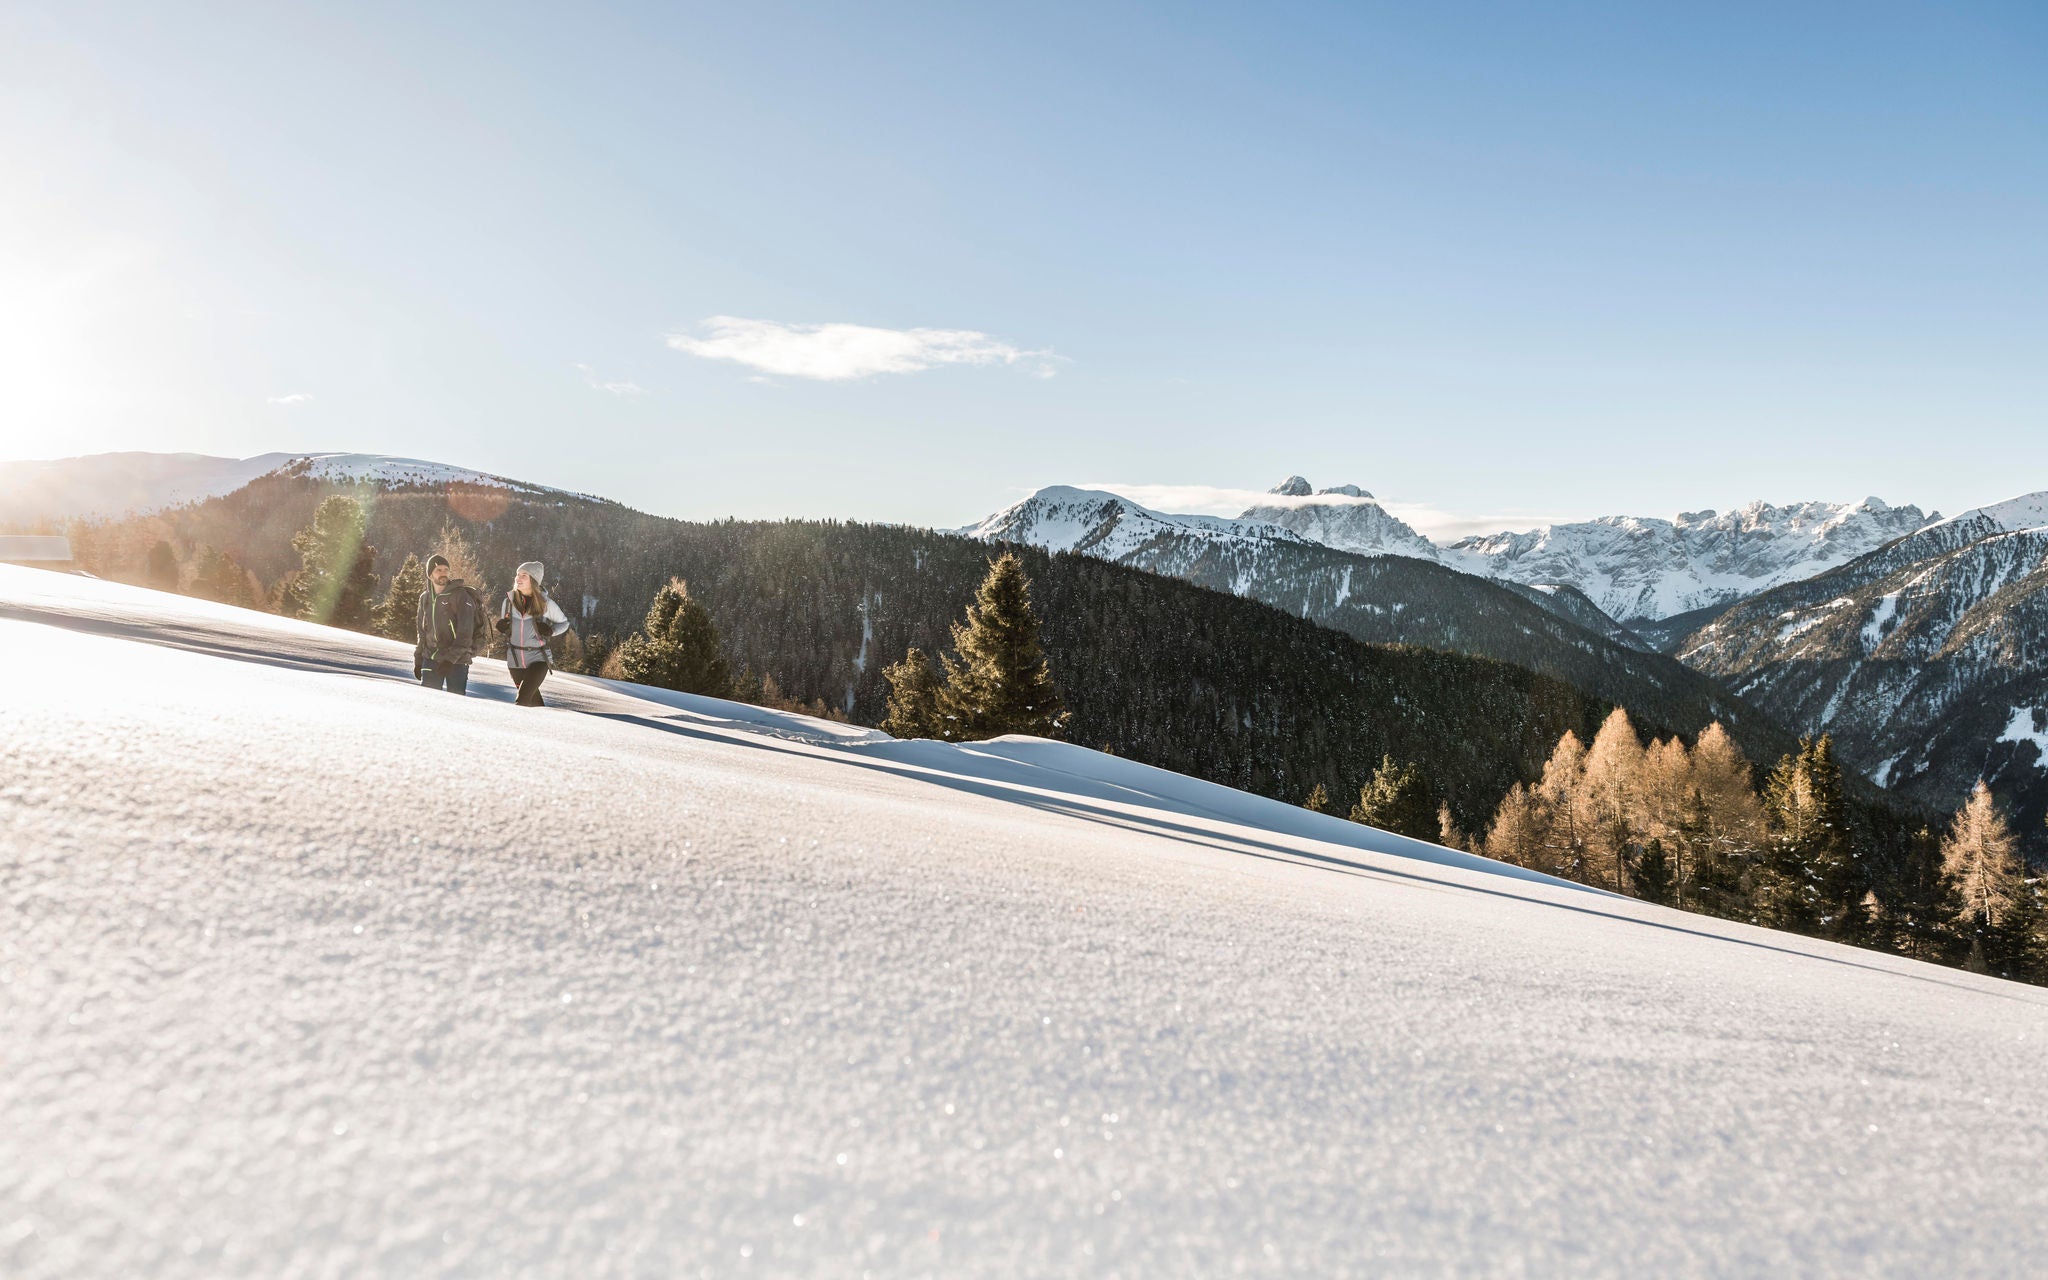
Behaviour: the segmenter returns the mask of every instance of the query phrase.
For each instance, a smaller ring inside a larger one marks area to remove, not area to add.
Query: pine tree
[[[303,602],[299,616],[332,625],[361,630],[367,628],[376,581],[374,569],[375,548],[364,543],[365,518],[360,502],[344,495],[332,495],[320,503],[312,524],[293,537],[292,544],[303,560],[299,588]]]
[[[1397,764],[1391,755],[1383,755],[1382,762],[1369,782],[1361,788],[1359,799],[1348,816],[1352,821],[1420,840],[1434,842],[1439,833],[1437,818],[1437,798],[1427,779],[1414,763]]]
[[[1319,814],[1331,814],[1335,809],[1325,785],[1317,781],[1302,805],[1309,810]]]
[[[1437,829],[1436,842],[1446,848],[1459,851],[1468,851],[1469,842],[1466,834],[1456,821],[1447,803],[1440,803],[1437,812]]]
[[[938,709],[940,681],[933,663],[921,648],[911,647],[901,662],[885,668],[884,675],[890,689],[887,701],[887,714],[879,728],[897,739],[942,738],[942,722]]]
[[[1669,905],[1673,898],[1676,874],[1662,837],[1652,837],[1645,844],[1635,867],[1634,886],[1638,896],[1649,902],[1661,905]]]
[[[1590,878],[1586,860],[1593,827],[1592,805],[1585,784],[1585,748],[1575,733],[1566,731],[1546,763],[1535,792],[1542,805],[1545,819],[1541,826],[1546,846],[1547,870],[1556,875],[1583,882]]]
[[[743,664],[739,673],[735,678],[731,698],[735,701],[752,705],[763,705],[766,695],[766,683],[762,675],[754,670],[751,664]]]
[[[385,636],[404,641],[417,640],[419,601],[429,585],[418,555],[409,553],[393,578],[385,597],[377,612],[376,630]]]
[[[1798,755],[1784,757],[1767,780],[1763,802],[1771,835],[1770,856],[1756,874],[1758,920],[1769,926],[1850,938],[1861,932],[1860,901],[1866,888],[1851,853],[1842,778],[1833,757],[1831,737],[1802,740]]]
[[[1606,718],[1586,754],[1583,781],[1590,841],[1604,865],[1596,873],[1618,893],[1629,893],[1628,864],[1637,856],[1641,837],[1639,776],[1645,755],[1625,710],[1617,706]]]
[[[192,594],[223,603],[243,607],[256,607],[256,594],[251,585],[248,572],[230,556],[215,548],[204,548],[195,558],[193,578],[189,588]]]
[[[690,595],[686,582],[676,577],[658,592],[646,615],[642,631],[627,639],[616,652],[621,679],[700,695],[723,698],[731,693],[732,677],[729,663],[724,655],[711,616],[703,604]]]
[[[1040,639],[1040,625],[1029,599],[1030,585],[1016,554],[1007,552],[992,562],[964,621],[952,626],[953,653],[944,657],[945,681],[937,696],[937,708],[949,739],[981,740],[1011,733],[1053,737],[1065,721],[1061,699],[1053,682]]]
[[[1518,783],[1511,787],[1501,803],[1483,841],[1482,850],[1487,857],[1514,865],[1536,870],[1552,870],[1547,863],[1547,817],[1544,806],[1537,793],[1522,784]]]
[[[1954,897],[1953,915],[1969,934],[1973,964],[1982,965],[2004,957],[1994,954],[2012,949],[2002,927],[2031,902],[2014,836],[1997,810],[1988,787],[1980,778],[1966,803],[1953,818],[1948,836],[1941,842],[1942,870]]]
[[[162,591],[176,591],[179,585],[180,570],[175,551],[167,539],[159,539],[151,547],[147,555],[146,578],[150,586]]]

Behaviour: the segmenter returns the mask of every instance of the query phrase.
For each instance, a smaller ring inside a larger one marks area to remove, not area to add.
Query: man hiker
[[[427,562],[428,587],[421,595],[418,607],[414,674],[423,686],[465,695],[470,663],[485,638],[488,624],[480,595],[461,580],[450,577],[449,560],[436,553]]]

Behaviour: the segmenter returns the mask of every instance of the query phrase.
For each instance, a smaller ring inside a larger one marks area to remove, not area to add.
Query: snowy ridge
[[[1313,542],[1360,554],[1390,554],[1441,562],[1442,557],[1433,543],[1384,508],[1373,495],[1354,485],[1344,485],[1309,493],[1307,481],[1293,477],[1273,492],[1278,496],[1244,511],[1238,519],[1280,525]]]
[[[299,455],[276,470],[280,473],[330,483],[367,483],[390,487],[444,487],[450,485],[481,486],[534,494],[554,494],[596,500],[593,496],[507,478],[502,476],[430,461],[384,455],[345,453]]]
[[[2027,494],[1963,512],[1947,520],[1936,519],[1928,526],[1955,525],[1977,526],[1989,531],[2016,532],[2048,526],[2048,491]]]
[[[501,666],[478,662],[470,700],[411,686],[405,645],[119,586],[0,566],[0,658],[37,673],[0,707],[0,1272],[25,1280],[64,1276],[891,1274],[1352,1274],[1370,1257],[1404,1272],[1687,1276],[1853,1269],[1879,1274],[2024,1274],[2048,1245],[2048,1187],[2025,1175],[2048,1147],[2048,1116],[2008,1100],[2048,1037],[2048,992],[1623,900],[1053,742],[930,743],[579,677],[550,678],[548,710],[514,709]],[[512,767],[548,742],[544,781]]]
[[[1307,541],[1358,554],[1403,556],[1526,587],[1564,585],[1576,588],[1612,621],[1651,621],[1735,601],[1782,584],[1810,578],[1928,525],[1917,506],[1894,507],[1874,497],[1855,504],[1809,502],[1780,507],[1758,502],[1727,513],[1705,510],[1666,519],[1621,516],[1467,538],[1449,546],[1437,546],[1355,484],[1316,490],[1301,476],[1291,476],[1236,519],[1159,513],[1109,492],[1052,486],[962,532],[984,538],[999,537],[1120,560],[1163,531],[1196,530],[1208,539],[1267,540],[1277,526]],[[2025,519],[2024,499],[2001,506],[2009,519]]]
[[[1463,539],[1446,550],[1445,562],[1470,571],[1527,582],[1568,582],[1579,587],[1603,610],[1619,620],[1656,619],[1731,602],[1787,582],[1813,577],[1918,529],[1928,522],[1916,506],[1893,507],[1874,497],[1857,504],[1800,503],[1782,507],[1758,502],[1724,514],[1712,510],[1684,513],[1673,519],[1615,517]]]
[[[1050,486],[958,533],[983,540],[1018,542],[1056,552],[1076,552],[1119,561],[1162,536],[1184,537],[1207,543],[1306,542],[1299,535],[1271,523],[1200,515],[1173,515],[1157,512],[1110,492],[1063,486]]]

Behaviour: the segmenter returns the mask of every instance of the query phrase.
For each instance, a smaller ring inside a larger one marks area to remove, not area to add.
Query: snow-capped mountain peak
[[[1681,513],[1674,519],[1617,516],[1467,538],[1447,549],[1444,559],[1458,568],[1524,583],[1569,582],[1581,587],[1606,613],[1623,620],[1657,619],[1726,603],[1833,568],[1923,527],[1928,519],[1916,506],[1893,506],[1872,496],[1859,503],[1804,502],[1781,506],[1759,501],[1725,513],[1710,509]]]
[[[1963,512],[1947,520],[1939,519],[1938,512],[1929,525],[1981,523],[1989,530],[2012,532],[2048,526],[2048,490],[2023,495]]]
[[[1359,554],[1392,554],[1433,561],[1441,559],[1437,548],[1429,540],[1389,512],[1369,492],[1352,483],[1316,490],[1298,474],[1270,491],[1274,498],[1243,511],[1239,521],[1255,521],[1282,526],[1310,541]]]
[[[1256,520],[1160,513],[1112,492],[1063,486],[1050,486],[960,532],[969,537],[1025,543],[1056,552],[1079,552],[1114,560],[1167,533],[1201,540],[1304,542],[1303,538],[1273,523]]]

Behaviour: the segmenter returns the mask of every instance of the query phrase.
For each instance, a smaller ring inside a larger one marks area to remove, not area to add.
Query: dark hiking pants
[[[469,668],[467,664],[444,664],[429,662],[422,665],[421,683],[424,687],[443,690],[465,696]]]
[[[540,694],[540,687],[549,669],[546,663],[535,663],[522,668],[513,669],[511,673],[518,688],[516,704],[522,706],[545,706]]]

